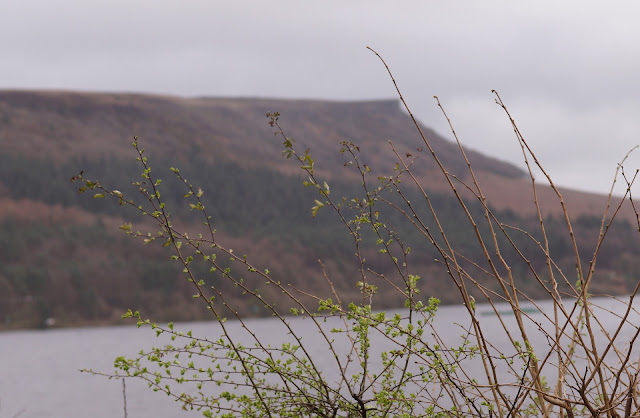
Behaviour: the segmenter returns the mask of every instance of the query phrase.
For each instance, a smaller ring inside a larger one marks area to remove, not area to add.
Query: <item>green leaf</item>
[[[317,213],[317,212],[320,208],[325,206],[326,205],[318,200],[315,200],[316,206],[313,206],[312,209],[312,217],[315,217]]]

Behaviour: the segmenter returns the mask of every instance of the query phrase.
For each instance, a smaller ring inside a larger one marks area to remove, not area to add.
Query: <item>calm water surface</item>
[[[104,418],[123,417],[122,382],[79,372],[84,367],[111,373],[114,359],[121,355],[133,355],[141,349],[164,344],[167,340],[158,339],[150,329],[131,326],[7,332],[0,334],[0,417],[51,417],[82,418],[87,417]],[[183,412],[179,406],[164,394],[151,392],[144,383],[128,379],[126,392],[128,417],[162,417],[201,416],[198,412]],[[303,336],[315,359],[330,371],[333,365],[329,351],[310,321],[294,318],[291,323]],[[469,324],[463,307],[441,307],[437,316],[437,328],[440,335],[447,340],[454,341],[462,334],[462,329],[455,324]],[[277,345],[287,337],[277,321],[270,319],[249,320],[248,325],[256,331],[265,343]],[[219,335],[219,326],[213,322],[175,324],[178,330],[192,330],[195,335],[216,339]],[[499,328],[495,315],[488,314],[488,307],[478,305],[480,321],[486,333]],[[533,322],[527,324],[536,346],[544,349],[546,341],[539,332],[536,322],[542,321],[543,315],[531,315]],[[389,343],[384,337],[374,338],[372,345],[376,350],[389,349]],[[499,346],[508,343],[503,336],[488,336]],[[631,335],[632,328],[628,327],[619,338],[623,340]],[[615,324],[614,316],[607,314],[605,321]],[[515,320],[506,316],[507,323],[514,326]],[[640,323],[638,314],[630,320]],[[471,371],[478,370],[475,365],[469,365]],[[338,324],[330,322],[328,329]]]

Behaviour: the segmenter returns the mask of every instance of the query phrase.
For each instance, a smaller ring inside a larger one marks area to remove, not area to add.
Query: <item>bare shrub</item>
[[[411,113],[387,65],[374,50],[384,64],[423,141],[414,153],[402,153],[389,143],[398,163],[389,175],[372,176],[372,169],[360,160],[358,146],[345,140],[340,151],[347,159],[347,168],[356,171],[362,183],[359,196],[335,196],[328,183],[317,177],[311,152],[297,149],[294,139],[287,137],[277,112],[266,116],[283,144],[283,156],[298,163],[307,176],[304,185],[319,192],[311,212],[332,211],[351,239],[358,275],[354,280],[360,295],[351,301],[338,292],[325,269],[327,295],[313,294],[278,281],[266,268],[252,264],[250,258],[218,242],[213,223],[201,198],[204,191],[184,178],[178,169],[171,169],[184,184],[186,204],[204,221],[204,230],[194,235],[178,230],[160,194],[161,180],[155,178],[138,140],[134,142],[144,179],[134,183],[143,202],[78,175],[82,191],[93,191],[95,198],[109,197],[139,209],[141,214],[157,223],[157,230],[147,233],[134,231],[129,223],[121,227],[131,236],[168,247],[194,287],[196,301],[206,305],[219,325],[220,335],[214,340],[154,323],[133,310],[125,314],[162,335],[169,335],[175,343],[141,352],[136,358],[117,358],[115,376],[135,377],[147,381],[152,388],[174,397],[184,408],[201,410],[205,416],[406,416],[475,416],[479,417],[576,416],[640,416],[640,405],[637,392],[639,315],[633,304],[640,282],[627,300],[594,298],[590,295],[597,259],[614,219],[625,202],[633,203],[631,188],[635,178],[626,176],[622,160],[615,175],[628,185],[623,199],[613,205],[611,189],[593,254],[586,264],[581,257],[573,226],[562,196],[518,128],[497,92],[494,96],[510,122],[528,168],[539,228],[533,232],[502,222],[488,201],[459,140],[459,151],[469,170],[465,180],[448,172]],[[421,240],[432,246],[466,310],[466,322],[456,324],[463,334],[455,342],[442,337],[438,322],[438,299],[422,299],[418,285],[420,278],[412,269],[412,250],[388,218],[402,219]],[[452,240],[440,221],[449,214],[439,213],[411,167],[424,149],[435,162],[466,219],[469,236],[483,257],[470,259]],[[546,220],[538,203],[533,166],[542,171],[562,206],[564,232],[575,262],[575,273],[563,270],[551,253]],[[279,345],[269,345],[255,323],[238,315],[239,303],[254,303],[268,310],[283,330]],[[405,307],[396,313],[377,312],[375,303],[382,288],[395,293]],[[519,284],[514,271],[528,276],[529,288],[544,291],[546,301],[535,300]],[[290,315],[304,317],[305,332],[312,326],[318,336],[313,341],[303,340],[300,322]],[[331,355],[321,365],[313,352],[320,345]],[[470,200],[482,204],[482,217],[474,216],[468,208]],[[393,274],[384,274],[369,266],[392,265]],[[377,252],[369,252],[366,242],[376,242]],[[419,200],[407,198],[417,190]],[[438,99],[437,104],[452,125]]]

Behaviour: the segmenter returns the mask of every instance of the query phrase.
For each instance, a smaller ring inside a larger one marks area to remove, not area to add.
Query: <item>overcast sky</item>
[[[355,100],[397,97],[383,66],[365,46],[374,48],[386,59],[416,116],[424,123],[450,138],[450,132],[432,97],[438,94],[465,145],[523,166],[521,152],[506,117],[495,102],[490,90],[497,89],[529,142],[558,185],[607,193],[617,163],[640,139],[640,3],[629,1],[378,1],[374,0],[330,1],[280,0],[261,1],[121,0],[99,1],[73,0],[18,0],[0,2],[0,88],[23,89],[55,89],[165,93],[186,96],[247,96]],[[628,163],[629,173],[640,165],[640,153]]]

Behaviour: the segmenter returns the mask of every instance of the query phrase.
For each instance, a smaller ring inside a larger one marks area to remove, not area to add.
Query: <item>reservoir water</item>
[[[86,368],[109,373],[113,371],[113,360],[120,355],[132,356],[140,350],[162,345],[169,340],[156,338],[156,334],[148,328],[139,329],[135,326],[17,331],[0,333],[0,417],[42,418],[49,417],[82,418],[86,417],[103,418],[123,417],[123,387],[121,381],[79,372]],[[126,379],[126,396],[128,417],[159,417],[202,416],[197,412],[183,412],[180,405],[165,395],[151,391],[144,382]],[[446,306],[439,309],[436,322],[436,330],[444,340],[455,341],[462,333],[462,326],[468,325],[466,309],[458,306]],[[332,367],[331,356],[321,337],[308,319],[292,318],[290,323],[303,337],[314,359],[327,367],[329,375]],[[276,345],[287,337],[279,322],[273,319],[255,319],[247,322],[248,326],[257,332],[263,342]],[[498,347],[507,347],[508,343],[503,333],[489,334],[499,329],[498,321],[487,306],[478,305],[478,317],[488,338]],[[178,330],[191,330],[195,336],[205,336],[212,340],[220,335],[218,323],[198,322],[175,324]],[[537,322],[543,322],[544,315],[532,313],[529,325],[535,349],[544,350],[548,345],[547,340],[541,336]],[[389,349],[390,343],[384,336],[373,336],[372,346],[377,350]],[[618,339],[621,343],[629,340],[635,329],[631,325],[624,328]],[[618,322],[613,314],[606,313],[602,316],[605,326],[615,327]],[[623,306],[603,299],[599,304],[619,313]],[[468,373],[481,373],[480,365],[469,364]],[[631,324],[640,324],[640,315],[633,313],[630,319]],[[516,321],[505,314],[504,318],[508,326],[514,326]],[[229,326],[241,335],[238,323],[228,322]],[[636,363],[639,351],[635,349],[632,358]],[[337,325],[329,321],[328,328]]]

